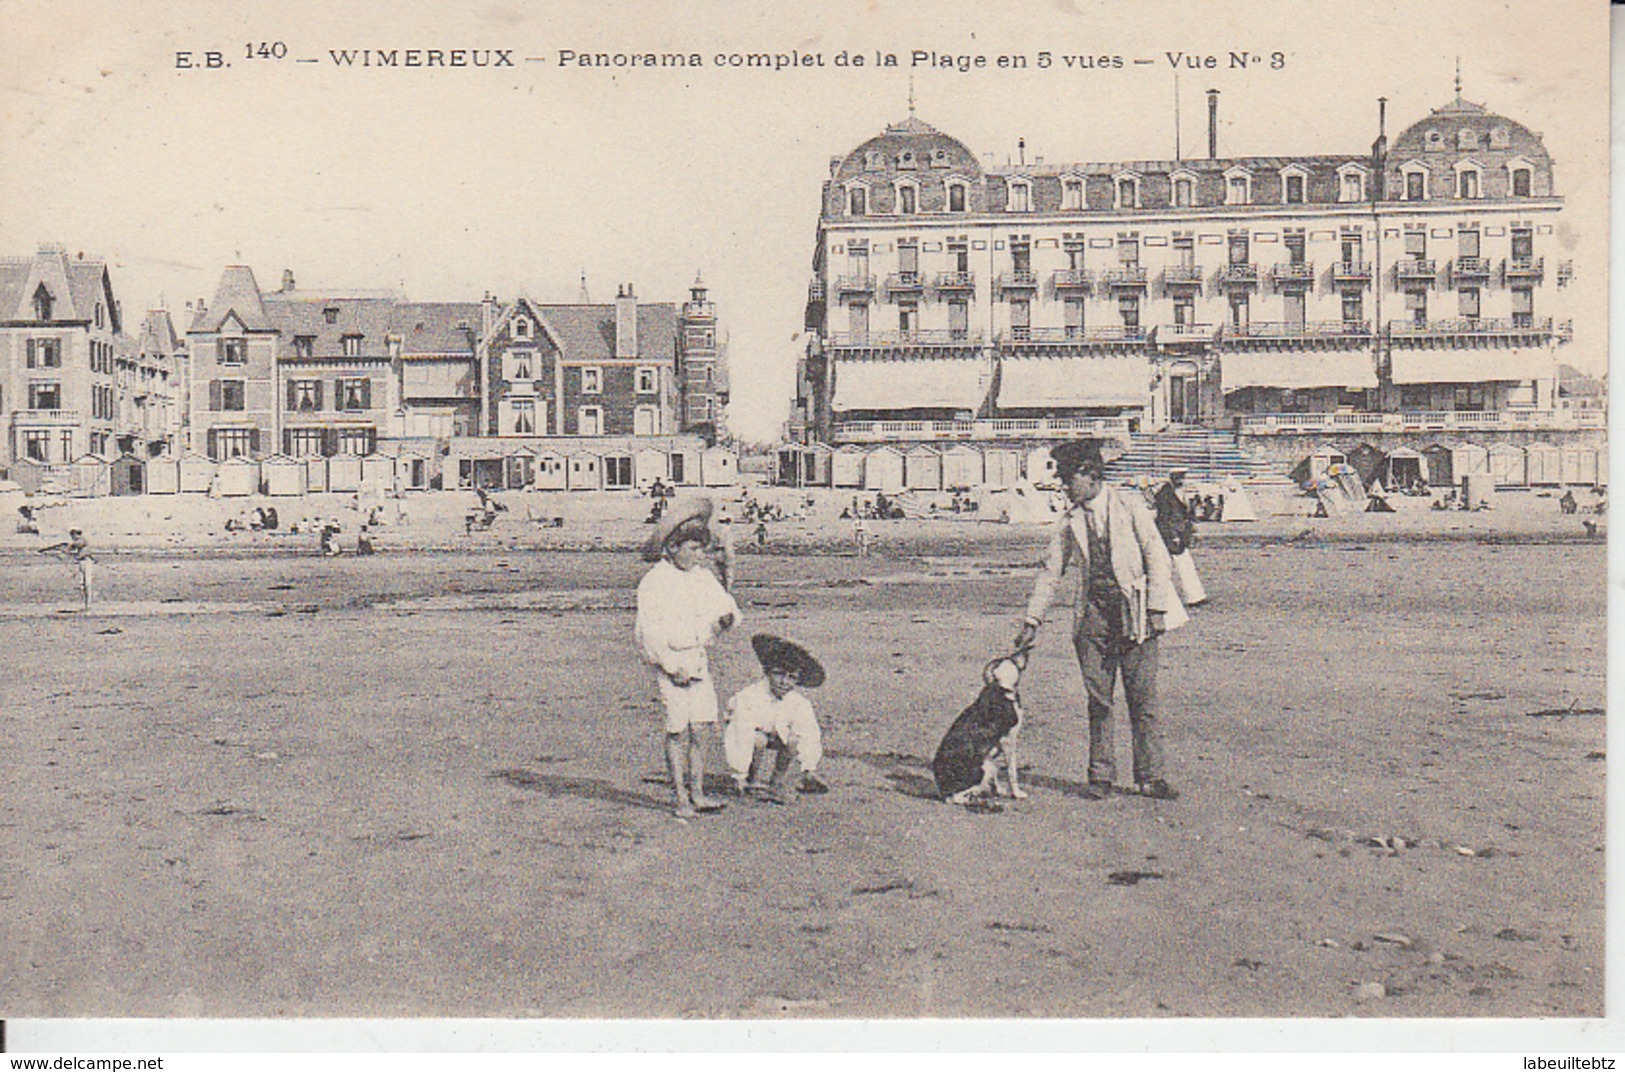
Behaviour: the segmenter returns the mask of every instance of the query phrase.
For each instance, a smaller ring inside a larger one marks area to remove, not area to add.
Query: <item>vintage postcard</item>
[[[1481,1020],[1481,1047],[1530,1050],[1620,1040],[1605,1007],[1609,17],[1601,3],[858,3],[228,3],[5,0],[0,7],[0,701],[10,727],[0,800],[0,1012],[18,1039],[83,1017],[163,1024],[402,1018],[802,1024],[1020,1020],[1061,1046],[1171,1046],[1198,1022],[1231,1048],[1262,1018],[1316,1047],[1459,1048],[1445,1021]]]

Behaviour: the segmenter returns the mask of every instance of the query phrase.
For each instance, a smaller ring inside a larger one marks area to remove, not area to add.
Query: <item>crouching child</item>
[[[724,747],[737,793],[763,792],[769,800],[785,804],[794,801],[796,790],[814,794],[828,791],[817,772],[822,758],[821,730],[812,704],[800,690],[820,687],[825,676],[822,666],[804,649],[795,643],[767,634],[757,634],[751,642],[766,677],[734,695],[728,703]],[[799,778],[792,772],[799,766]]]

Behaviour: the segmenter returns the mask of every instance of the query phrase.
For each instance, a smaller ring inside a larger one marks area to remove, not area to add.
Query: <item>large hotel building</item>
[[[1562,306],[1573,271],[1556,236],[1563,205],[1541,137],[1518,122],[1463,99],[1457,98],[1389,138],[1380,130],[1369,154],[1225,158],[1216,152],[1217,94],[1209,92],[1209,155],[1198,159],[985,167],[963,143],[912,116],[832,161],[820,211],[806,319],[812,340],[800,368],[788,436],[793,443],[840,445],[1145,435],[1175,426],[1197,426],[1308,453],[1317,435],[1346,432],[1541,430],[1573,426],[1576,417],[1559,407],[1557,350],[1572,334]]]

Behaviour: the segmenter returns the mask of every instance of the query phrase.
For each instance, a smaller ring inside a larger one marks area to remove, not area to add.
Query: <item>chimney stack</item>
[[[488,338],[494,329],[498,311],[497,302],[494,295],[487,291],[482,298],[481,338]]]
[[[620,358],[634,358],[638,356],[637,319],[637,303],[632,284],[628,282],[623,288],[619,289],[615,303],[615,357]]]
[[[295,289],[295,278],[292,269],[284,269],[282,276],[281,293],[292,293]]]
[[[1018,138],[1018,160],[1021,165],[1025,165],[1025,142],[1024,138]]]
[[[1218,105],[1219,90],[1210,88],[1207,92],[1209,121],[1208,126],[1208,146],[1210,159],[1217,159],[1217,139]]]

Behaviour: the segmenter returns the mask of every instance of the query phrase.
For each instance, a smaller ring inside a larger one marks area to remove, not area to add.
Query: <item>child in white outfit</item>
[[[729,700],[723,745],[738,794],[751,790],[766,790],[770,799],[784,804],[794,799],[792,789],[786,784],[792,763],[801,766],[800,791],[820,794],[828,789],[816,773],[822,758],[821,731],[812,704],[799,689],[819,687],[825,676],[822,668],[812,656],[796,644],[771,635],[759,634],[751,641],[767,677],[742,690]],[[768,751],[775,752],[771,782],[762,781]]]

